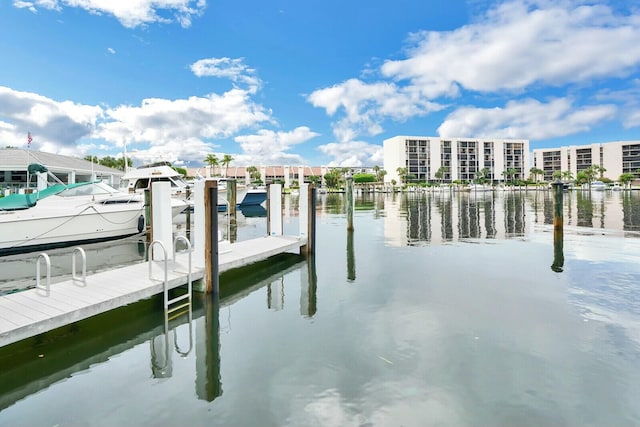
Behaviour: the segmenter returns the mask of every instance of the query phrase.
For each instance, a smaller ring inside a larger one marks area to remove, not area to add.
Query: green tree
[[[408,179],[408,168],[404,167],[398,167],[396,170],[400,179],[401,184],[402,183],[406,183]]]
[[[488,168],[484,168],[478,171],[477,171],[475,175],[475,179],[476,183],[483,184],[487,181],[487,177],[488,177],[490,173],[490,169]]]
[[[534,167],[532,167],[529,172],[535,182],[538,183],[538,177],[543,176],[544,176],[544,170]]]
[[[450,169],[446,166],[440,166],[438,170],[435,172],[434,177],[442,183],[445,175],[449,170]]]
[[[225,172],[224,176],[227,177],[228,168],[230,164],[234,159],[231,155],[227,154],[225,154],[220,162],[222,166],[226,167],[225,168]]]
[[[217,167],[219,163],[218,157],[214,154],[208,154],[205,159],[204,162],[205,163],[209,166],[210,170],[210,176],[214,176],[215,167]]]
[[[618,179],[619,182],[623,184],[624,187],[628,187],[630,183],[635,177],[633,173],[622,173]]]
[[[577,173],[576,178],[575,180],[577,184],[581,184],[590,183],[591,179],[589,175],[586,171],[587,170],[582,170]]]
[[[573,175],[571,171],[568,170],[566,171],[561,172],[561,178],[565,181],[570,182],[568,181],[573,181],[574,179]]]
[[[336,169],[333,169],[324,175],[324,179],[327,186],[327,187],[332,188],[338,188],[338,187],[341,182],[342,178],[342,174],[340,170]]]
[[[249,166],[246,170],[249,174],[251,182],[251,183],[256,184],[262,184],[261,175],[257,167],[253,166]]]
[[[362,173],[358,173],[360,174],[355,174],[353,178],[354,179],[354,183],[361,183],[376,182],[376,177],[374,174]]]

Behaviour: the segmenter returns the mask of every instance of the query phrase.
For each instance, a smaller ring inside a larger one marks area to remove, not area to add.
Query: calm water
[[[152,299],[0,351],[0,426],[216,425],[227,426],[500,426],[632,426],[640,424],[640,241],[640,194],[566,194],[562,273],[549,268],[557,259],[553,242],[551,198],[547,193],[442,195],[373,195],[358,197],[354,233],[347,234],[342,195],[324,195],[318,206],[316,256],[311,261],[285,255],[235,275],[222,276],[220,299],[197,295],[191,329],[183,317],[172,322],[165,336],[159,299]],[[238,240],[266,234],[266,218],[241,216],[236,236]],[[285,230],[292,234],[297,228],[295,200],[287,199]]]

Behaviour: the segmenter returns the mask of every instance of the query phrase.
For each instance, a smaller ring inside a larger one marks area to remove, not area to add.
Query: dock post
[[[146,220],[145,223],[145,233],[147,247],[151,243],[152,225],[151,190],[145,188],[144,193],[144,215]]]
[[[232,243],[237,240],[237,183],[235,179],[231,179],[226,181],[226,189],[228,200],[229,205],[228,209],[229,232],[227,238]]]
[[[353,194],[354,188],[353,177],[349,173],[346,178],[346,203],[347,225],[347,231],[354,231],[353,218],[354,203]]]
[[[267,198],[267,234],[270,236],[278,236],[283,235],[283,221],[282,198],[282,184],[270,184],[267,188],[268,197]]]
[[[563,248],[563,184],[561,181],[557,181],[553,183],[552,182],[554,202],[554,215],[553,219],[554,233],[554,260],[551,269],[556,272],[562,272],[563,270],[564,259]]]
[[[190,242],[191,230],[191,208],[187,206],[186,213],[186,237]],[[191,186],[187,185],[186,190],[185,197],[185,201],[188,203],[191,197]]]
[[[205,292],[219,295],[219,262],[218,239],[218,223],[217,202],[218,196],[217,181],[213,180],[206,180],[204,186],[204,211],[205,222],[204,226],[205,230],[204,234],[205,242],[204,248],[205,266]],[[196,213],[196,219],[199,214]]]
[[[172,220],[171,197],[171,184],[168,182],[155,182],[151,184],[152,240],[160,240],[163,244],[168,254],[173,253],[173,239]],[[156,251],[151,248],[153,252],[152,260],[164,260],[164,253],[160,251]]]
[[[232,217],[235,223],[237,204],[237,185],[235,179],[226,180],[226,188],[227,198],[229,205],[229,210],[228,212],[231,219]]]
[[[300,255],[313,255],[315,251],[316,223],[316,189],[314,184],[300,184],[299,211],[299,235],[307,238],[307,244],[300,247]]]

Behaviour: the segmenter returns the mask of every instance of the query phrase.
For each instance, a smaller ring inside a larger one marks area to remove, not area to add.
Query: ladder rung
[[[167,305],[171,305],[172,304],[183,300],[189,298],[189,294],[187,293],[169,300],[167,300]]]
[[[182,316],[183,315],[187,314],[189,311],[190,310],[185,310],[168,317],[167,320],[170,321],[171,321]],[[178,308],[182,308],[185,306],[180,306],[182,307],[178,307]]]
[[[185,307],[189,307],[190,305],[190,303],[188,302],[183,304],[182,304],[178,306],[172,308],[168,308],[167,311],[167,313],[171,313],[175,311],[179,310]]]

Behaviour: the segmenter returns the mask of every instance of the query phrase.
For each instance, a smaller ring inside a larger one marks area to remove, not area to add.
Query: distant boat
[[[43,190],[29,194],[13,194],[0,199],[0,255],[28,252],[44,248],[62,247],[82,243],[105,241],[132,235],[142,232],[145,226],[144,201],[140,195],[123,193],[102,182],[84,182],[69,185],[58,184]],[[172,204],[172,212],[174,216],[186,208],[186,203],[175,200]]]
[[[119,187],[121,191],[130,193],[137,192],[144,192],[144,190],[150,189],[153,182],[169,182],[171,186],[171,193],[173,197],[179,198],[185,200],[192,206],[192,201],[187,199],[188,188],[190,185],[179,172],[172,168],[168,162],[159,162],[127,170],[124,176],[121,178]],[[236,186],[236,198],[238,206],[246,206],[259,205],[266,201],[267,195],[266,189],[262,188],[250,188],[243,186]],[[218,183],[218,197],[217,206],[218,210],[225,210],[228,206],[228,202],[225,179],[217,179]]]
[[[612,187],[611,188],[612,191],[622,191],[623,189],[623,187],[618,182],[614,182]]]
[[[591,183],[591,190],[596,191],[603,191],[607,189],[607,187],[605,183],[601,181],[594,181],[592,182]]]
[[[484,192],[493,191],[493,187],[489,185],[483,184],[474,184],[472,183],[462,189],[461,191],[476,193],[479,192]]]

